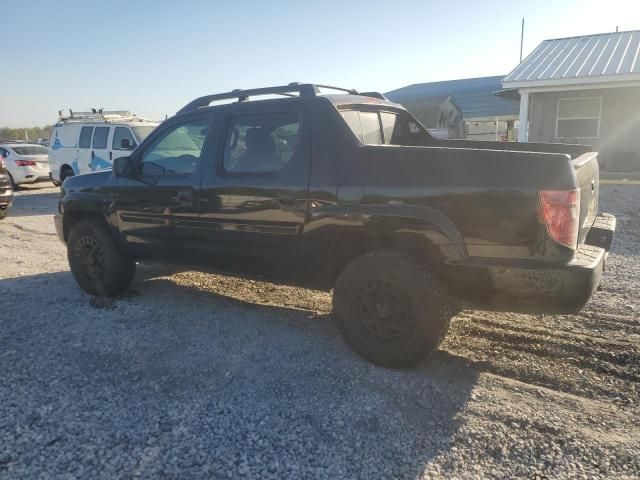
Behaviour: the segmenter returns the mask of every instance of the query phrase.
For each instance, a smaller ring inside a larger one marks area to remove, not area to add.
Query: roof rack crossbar
[[[180,114],[196,110],[208,106],[211,102],[236,98],[240,102],[246,101],[250,96],[273,95],[294,96],[293,93],[297,93],[302,97],[312,97],[320,94],[320,88],[327,88],[342,91],[351,94],[357,94],[356,90],[330,86],[326,85],[308,84],[294,82],[284,86],[269,87],[243,90],[239,89],[224,93],[208,95],[198,98],[189,103],[176,113]]]
[[[286,86],[268,87],[264,88],[250,89],[245,90],[237,89],[230,92],[208,95],[198,98],[189,103],[177,112],[179,114],[184,113],[208,106],[211,102],[236,98],[239,102],[246,101],[250,96],[271,95],[285,95],[297,92],[301,96],[315,96],[318,92],[316,88],[312,85],[306,84],[291,84]]]

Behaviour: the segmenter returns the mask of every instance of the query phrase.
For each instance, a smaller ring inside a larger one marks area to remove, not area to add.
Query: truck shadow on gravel
[[[140,473],[153,477],[169,465],[186,477],[231,478],[248,469],[250,478],[269,473],[277,477],[291,476],[291,471],[323,472],[330,478],[419,478],[433,458],[450,449],[460,426],[456,418],[469,400],[481,370],[468,367],[466,359],[441,350],[418,368],[401,371],[379,368],[358,358],[341,339],[329,313],[253,303],[187,285],[175,269],[141,266],[132,293],[110,301],[96,300],[82,293],[68,271],[0,280],[1,326],[5,334],[0,339],[0,368],[6,388],[0,389],[0,417],[13,420],[0,436],[0,442],[12,446],[9,463],[0,468],[24,472],[44,458],[50,475],[62,474],[69,465],[68,451],[84,452],[76,461],[87,462],[88,446],[109,445],[111,458],[121,456],[120,477]],[[107,460],[93,456],[89,462],[99,470]],[[156,453],[150,461],[142,458],[151,444]],[[211,276],[203,276],[200,283],[213,281]],[[49,431],[56,431],[55,441],[49,440]],[[33,297],[34,288],[43,294]]]

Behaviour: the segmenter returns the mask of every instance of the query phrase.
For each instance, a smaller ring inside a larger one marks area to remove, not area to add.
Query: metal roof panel
[[[538,45],[527,57],[504,78],[503,85],[508,88],[511,83],[524,82],[537,82],[541,84],[550,80],[559,81],[566,79],[598,77],[612,77],[613,81],[617,75],[626,75],[640,72],[640,30],[628,31],[545,40]]]
[[[484,117],[508,115],[517,115],[519,111],[519,106],[518,102],[495,95],[495,92],[501,90],[501,84],[502,76],[476,78],[427,83],[410,85],[384,94],[391,100],[402,104],[406,107],[417,106],[432,99],[440,101],[443,96],[451,96],[462,111],[464,118]]]

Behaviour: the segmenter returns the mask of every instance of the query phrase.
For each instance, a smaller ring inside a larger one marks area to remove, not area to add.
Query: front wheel
[[[447,331],[454,309],[437,280],[424,265],[402,252],[383,250],[366,254],[353,261],[341,272],[335,285],[333,301],[334,312],[340,329],[347,342],[360,356],[373,363],[392,368],[404,368],[413,366],[423,360],[438,348]]]
[[[15,182],[13,176],[10,174],[12,173],[6,172],[8,173],[12,188],[12,190],[17,191],[20,189],[19,185]]]
[[[68,237],[67,252],[70,267],[75,279],[82,289],[89,294],[101,296],[113,296],[126,291],[129,287],[135,275],[135,263],[134,259],[122,252],[104,225],[95,220],[82,220],[73,227]]]

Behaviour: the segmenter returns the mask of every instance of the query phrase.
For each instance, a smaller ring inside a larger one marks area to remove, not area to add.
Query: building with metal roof
[[[423,105],[432,103],[451,97],[453,101],[461,110],[466,132],[465,136],[481,139],[485,138],[493,140],[499,134],[501,129],[506,133],[509,121],[513,130],[513,122],[518,118],[519,106],[517,101],[495,95],[502,87],[501,82],[504,76],[484,77],[415,84],[388,92],[384,95],[391,100],[401,104],[410,111],[429,128],[437,127],[429,123],[418,114]]]
[[[640,31],[627,31],[547,40],[543,41],[527,58],[503,79],[503,84],[509,88],[545,85],[560,85],[611,82],[621,82],[640,79]]]
[[[502,80],[505,91],[516,92],[520,98],[520,141],[566,142],[592,144],[598,152],[601,165],[609,170],[622,171],[640,169],[640,75],[640,30],[634,30],[545,40]]]

